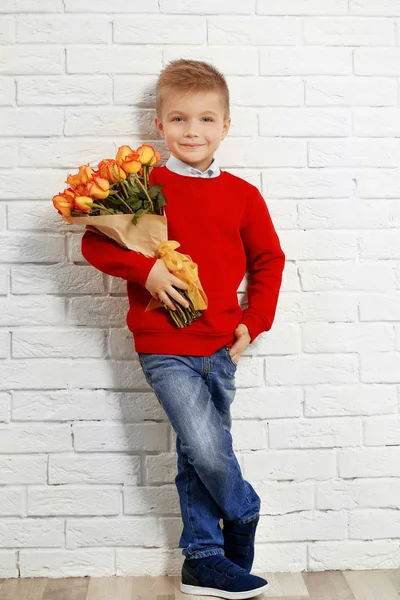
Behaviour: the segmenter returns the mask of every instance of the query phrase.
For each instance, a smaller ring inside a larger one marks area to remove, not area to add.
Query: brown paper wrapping
[[[133,214],[118,214],[116,215],[108,215],[77,217],[71,217],[71,223],[79,225],[85,225],[88,230],[99,232],[115,241],[122,247],[139,252],[148,257],[157,257],[157,248],[160,242],[168,240],[167,220],[165,215],[144,214],[139,217],[136,226],[132,222]]]

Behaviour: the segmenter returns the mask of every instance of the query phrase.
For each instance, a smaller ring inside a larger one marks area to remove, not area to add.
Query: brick
[[[23,13],[27,12],[29,13],[36,12],[40,13],[51,12],[63,12],[63,4],[62,0],[41,0],[39,4],[36,0],[3,0],[2,4],[0,8],[0,13]]]
[[[94,45],[90,47],[83,47],[75,46],[67,49],[67,72],[72,74],[75,73],[87,73],[91,75],[98,73],[135,74],[158,74],[161,67],[161,55],[162,51],[160,48],[140,46],[116,45],[106,46],[108,45]]]
[[[260,358],[250,357],[252,358],[245,357],[241,357],[238,366],[236,373],[236,387],[238,388],[255,387],[263,385],[263,360]]]
[[[319,322],[323,321],[355,321],[358,317],[358,305],[357,298],[348,295],[326,292],[323,294],[316,292],[312,293],[308,292],[298,293],[287,292],[280,295],[277,317],[277,322],[297,322],[301,323],[313,321]]]
[[[105,353],[105,333],[101,330],[76,330],[76,329],[41,331],[36,328],[30,331],[20,329],[13,333],[12,344],[12,354],[13,358],[64,358],[68,357],[75,358],[87,358],[91,357],[96,358],[102,358]]]
[[[349,385],[335,386],[329,384],[321,386],[305,387],[304,415],[308,417],[316,417],[350,415],[349,416],[382,414],[396,412],[396,389],[394,385]]]
[[[395,45],[395,27],[393,22],[388,19],[373,19],[358,17],[342,17],[336,18],[314,17],[307,18],[304,22],[304,38],[306,44],[317,46],[319,45],[328,46],[384,46]]]
[[[68,139],[59,140],[36,139],[35,141],[31,140],[25,141],[20,143],[20,166],[25,167],[51,167],[72,169],[77,172],[76,164],[90,163],[94,166],[106,156],[113,156],[115,153],[115,149],[111,140],[96,143],[95,147],[93,147],[93,139],[84,140]]]
[[[312,510],[314,507],[314,484],[307,482],[269,482],[265,483],[259,483],[254,486],[261,499],[261,515],[279,515],[301,511]]]
[[[2,550],[0,553],[0,577],[5,579],[9,578],[14,579],[19,577],[19,570],[17,567],[17,552],[10,550]]]
[[[309,166],[318,167],[385,167],[394,167],[400,162],[400,141],[392,139],[380,140],[373,139],[369,140],[363,139],[355,140],[311,140],[308,147],[309,153]]]
[[[148,16],[140,15],[133,17],[125,16],[121,17],[115,16],[113,26],[113,38],[115,43],[142,44],[166,44],[170,43],[179,44],[203,44],[207,41],[206,21],[200,17],[172,16]]]
[[[269,357],[266,363],[266,379],[270,385],[278,385],[336,383],[356,383],[358,372],[358,363],[356,355],[346,354],[325,355],[319,354],[317,355],[291,356],[279,357]]]
[[[9,362],[0,362],[0,389],[6,390],[11,388],[16,389],[40,389],[44,390],[74,387],[86,389],[100,388],[111,389],[115,387],[115,378],[118,378],[118,387],[122,389],[131,389],[137,387],[144,388],[146,384],[141,368],[131,361],[109,361],[97,359],[92,359],[76,361],[72,359],[57,359],[16,360]]]
[[[358,512],[354,511],[349,513],[349,539],[367,539],[394,538],[398,537],[400,530],[400,518],[398,510],[373,510]]]
[[[93,298],[88,296],[80,298],[71,298],[69,301],[69,319],[71,324],[88,326],[92,325],[97,326],[121,327],[126,325],[126,316],[128,308],[128,302],[126,297]]]
[[[60,297],[45,297],[35,296],[28,298],[10,297],[4,298],[0,298],[0,326],[7,327],[12,327],[22,325],[30,326],[34,323],[37,325],[42,325],[59,324],[64,322],[65,300]]]
[[[48,234],[36,235],[32,234],[29,238],[15,234],[10,235],[4,235],[0,237],[0,252],[1,260],[5,262],[57,262],[64,260],[64,242],[62,236]]]
[[[243,389],[237,390],[234,402],[231,407],[231,411],[234,419],[275,419],[301,416],[302,412],[302,391],[300,387],[270,387],[251,389]],[[238,420],[238,428],[242,422]]]
[[[284,47],[277,48],[261,48],[260,53],[260,75],[297,75],[301,76],[310,75],[339,75],[343,76],[352,72],[352,53],[350,48],[340,48],[318,47],[313,48],[301,47],[294,48]]]
[[[231,105],[251,106],[257,106],[261,107],[270,106],[301,106],[304,101],[304,83],[300,78],[294,77],[246,77],[228,76],[227,81],[230,92],[230,101]]]
[[[144,108],[149,108],[154,109],[155,105],[155,91],[156,75],[133,75],[129,76],[119,75],[114,76],[114,103],[116,104],[140,106]],[[66,134],[74,128],[74,124],[76,111],[70,110],[66,110]],[[97,120],[92,124],[90,119],[86,126],[96,127]],[[113,118],[117,120],[117,108],[113,113]],[[125,109],[118,109],[123,111]]]
[[[216,153],[217,160],[223,168],[228,168],[244,166],[262,167],[301,167],[306,165],[306,146],[304,140],[280,139],[242,139],[226,138]]]
[[[90,136],[94,135],[99,136],[113,136],[117,135],[124,136],[129,132],[129,135],[143,135],[157,137],[157,130],[154,124],[155,111],[145,109],[133,111],[131,108],[113,107],[107,108],[79,108],[73,109],[66,109],[65,135],[70,136]],[[132,98],[129,98],[129,104],[132,104]],[[111,154],[116,154],[113,150]]]
[[[277,420],[269,424],[269,436],[271,448],[306,448],[346,446],[360,445],[362,440],[362,428],[360,419],[343,417],[337,418],[333,418],[282,420]]]
[[[11,417],[11,396],[7,393],[0,393],[0,422],[9,422]]]
[[[258,49],[255,47],[241,47],[218,45],[214,46],[181,46],[167,45],[163,51],[163,62],[167,63],[172,60],[180,58],[202,60],[212,63],[217,68],[223,72],[226,77],[237,75],[258,75]]]
[[[281,243],[286,256],[286,260],[308,260],[325,261],[330,259],[343,260],[355,259],[357,255],[357,239],[354,232],[346,231],[333,231],[331,232],[315,230],[307,231],[297,230],[280,232]],[[303,277],[303,269],[307,271],[315,267],[311,262],[304,265],[300,265],[299,270],[300,276]],[[324,262],[322,265],[317,262],[315,266],[324,269]],[[338,269],[347,267],[339,263]]]
[[[356,177],[358,193],[361,198],[398,198],[400,194],[400,176],[396,169],[364,169],[357,172]]]
[[[400,294],[395,292],[391,292],[385,295],[379,294],[369,294],[360,298],[360,321],[395,321],[400,320]]]
[[[336,105],[345,106],[395,106],[397,102],[397,90],[396,81],[390,78],[378,77],[353,77],[355,76],[342,77],[338,76],[333,78],[329,77],[308,77],[306,81],[306,104],[310,106]]]
[[[167,451],[168,441],[167,437],[168,427],[167,423],[149,423],[127,424],[123,426],[120,424],[93,423],[81,424],[78,423],[73,426],[75,449],[80,452],[85,451],[120,451],[138,451],[142,450],[151,451]]]
[[[382,230],[374,232],[374,239],[372,244],[371,237],[363,233],[359,236],[360,248],[360,257],[364,259],[400,259],[400,242],[398,232],[395,230]]]
[[[110,5],[108,0],[97,0],[94,4],[92,0],[64,0],[65,8],[66,12],[82,12],[86,13],[99,12],[110,13]],[[134,3],[128,3],[124,0],[113,0],[112,9],[112,13],[157,13],[159,9],[158,6],[158,0],[147,0],[145,5]]]
[[[0,112],[0,135],[7,137],[11,136],[13,137],[48,136],[61,135],[63,127],[63,112],[59,109],[52,109],[48,110],[37,108],[29,108],[27,109],[6,109]]]
[[[364,441],[366,446],[400,446],[400,421],[399,416],[393,415],[387,415],[389,416],[375,417],[371,417],[364,420]]]
[[[312,137],[316,136],[333,137],[350,136],[350,114],[348,110],[344,108],[269,108],[260,110],[259,114],[260,124],[260,135],[265,136]]]
[[[14,489],[9,487],[0,489],[0,517],[15,516],[23,516],[24,506],[23,507],[24,502],[23,491],[22,489]]]
[[[43,232],[52,231],[54,232],[65,233],[67,226],[66,222],[62,220],[60,215],[54,210],[49,210],[49,198],[46,200],[39,202],[31,201],[26,202],[15,200],[9,203],[7,208],[8,224],[8,229],[12,231],[20,231],[39,230]],[[62,180],[59,176],[58,190],[62,187]]]
[[[131,330],[126,329],[115,329],[111,330],[109,338],[109,348],[110,356],[117,359],[132,359],[135,355],[134,342]]]
[[[12,106],[15,102],[15,83],[13,79],[4,77],[0,77],[0,106]]]
[[[9,286],[8,284],[9,276],[9,267],[5,265],[1,266],[0,267],[0,295],[7,295]]]
[[[339,475],[343,478],[370,477],[400,477],[400,447],[388,447],[386,448],[363,448],[341,449],[338,455]]]
[[[4,456],[0,455],[0,485],[35,484],[45,484],[47,481],[47,455],[22,456]]]
[[[268,206],[272,219],[276,229],[280,230],[285,229],[296,229],[298,226],[298,217],[297,202],[295,201],[285,200],[285,202],[278,200],[268,200]],[[291,264],[286,263],[284,277],[287,278],[289,274],[291,282],[296,272]],[[293,291],[299,289],[297,282],[292,290]],[[298,282],[298,277],[294,277],[295,278]]]
[[[159,4],[161,13],[170,14],[223,14],[225,13],[229,15],[235,14],[248,15],[254,13],[255,5],[255,0],[248,0],[248,2],[244,3],[240,0],[202,0],[201,4],[198,0],[160,0]]]
[[[116,571],[119,576],[165,576],[167,569],[169,575],[174,575],[178,576],[182,566],[182,558],[181,549],[169,550],[152,548],[124,549],[116,549]],[[169,566],[166,569],[166,560]]]
[[[365,323],[305,323],[302,328],[303,338],[303,348],[305,352],[315,353],[326,352],[362,352],[367,348],[373,347],[377,351],[389,351],[394,349],[394,333],[393,328],[390,324],[378,323],[369,324]]]
[[[342,264],[332,261],[317,261],[314,263],[310,262],[300,265],[299,270],[299,274],[302,282],[303,290],[308,291],[338,290],[388,291],[396,289],[397,285],[395,267],[390,263],[382,265],[378,264],[363,264],[346,262]]]
[[[273,542],[296,541],[311,540],[334,539],[340,540],[345,538],[346,526],[345,513],[330,511],[325,512],[315,511],[303,511],[303,512],[285,515],[265,516],[261,516],[257,534],[260,542]]]
[[[283,45],[294,45],[302,43],[301,30],[301,23],[299,19],[288,17],[284,19],[277,17],[241,17],[221,16],[208,18],[208,40],[210,44],[233,45],[254,45],[258,46],[267,45],[274,46]]]
[[[241,421],[234,421],[232,425],[233,447],[235,452],[243,450],[256,450],[268,447],[267,438],[267,428],[265,423],[253,420],[245,420]]]
[[[117,519],[109,518],[100,518],[97,517],[89,519],[68,519],[66,529],[67,543],[67,547],[71,549],[84,547],[107,546],[134,546],[149,547],[160,546],[160,535],[156,520],[151,518],[121,518]]]
[[[284,16],[289,15],[300,15],[298,16],[321,14],[321,15],[336,14],[346,14],[348,10],[347,0],[324,0],[323,7],[318,0],[281,0],[278,4],[273,0],[257,0],[257,14],[276,14]]]
[[[369,15],[374,16],[400,16],[400,8],[398,4],[394,3],[390,0],[350,0],[349,8],[352,13]]]
[[[377,75],[381,77],[384,76],[398,76],[400,73],[400,48],[381,48],[354,48],[354,73],[357,75]]]
[[[71,455],[65,454],[60,454],[49,456],[49,484],[53,485],[66,484],[125,484],[136,485],[140,483],[140,456],[117,454],[107,454],[103,452],[100,454],[91,453],[87,455],[79,453]]]
[[[17,21],[17,43],[54,43],[58,44],[101,43],[108,43],[111,39],[111,31],[110,18],[99,16],[91,16],[59,15],[53,16],[20,16]]]
[[[88,548],[83,550],[37,550],[31,549],[19,552],[19,566],[21,577],[47,577],[50,571],[57,574],[57,577],[84,577],[89,576],[98,577],[111,576],[115,574],[114,569],[114,549],[92,549]]]
[[[58,390],[46,392],[14,392],[12,413],[13,421],[45,421],[100,420],[106,418],[106,413],[105,396],[103,390],[90,391],[88,392],[77,390],[70,391]],[[14,337],[18,335],[21,331],[15,331]]]
[[[385,541],[371,541],[361,542],[346,540],[342,542],[316,542],[309,546],[309,554],[308,569],[315,571],[325,571],[326,569],[347,570],[351,570],[356,562],[360,564],[360,568],[369,569],[389,569],[398,568],[400,561],[398,550],[398,542],[389,540]]]
[[[256,481],[277,480],[282,481],[286,480],[303,481],[309,479],[323,480],[335,477],[336,473],[336,459],[334,450],[304,449],[302,450],[289,450],[284,452],[275,450],[248,452],[243,452],[244,475],[252,481]]]
[[[110,104],[112,101],[112,81],[109,77],[99,76],[90,77],[74,76],[62,77],[48,77],[44,79],[35,77],[25,77],[17,81],[17,91],[18,103],[20,106],[27,105],[95,105]]]
[[[345,481],[338,479],[318,483],[316,489],[317,493],[316,498],[317,508],[324,510],[350,510],[360,508],[400,508],[400,480],[392,480],[387,487],[381,486],[377,486],[375,480],[363,480]]]
[[[23,453],[60,452],[67,451],[72,449],[70,425],[53,425],[50,427],[41,424],[25,425],[14,424],[13,426],[4,426],[0,427],[1,432],[0,449],[0,453]]]
[[[37,46],[11,46],[3,46],[0,58],[0,74],[19,75],[37,74],[48,75],[62,73],[64,70],[64,51],[60,48],[56,48],[50,53],[47,48],[41,48]]]
[[[124,489],[124,514],[131,515],[145,515],[149,516],[153,515],[170,514],[180,515],[180,510],[178,494],[175,485],[165,485],[154,487],[136,487],[126,486]]]
[[[0,147],[0,163],[2,166],[2,168],[11,167],[17,167],[18,158],[17,145],[16,141],[2,140]]]
[[[381,107],[370,108],[370,107],[353,109],[353,128],[354,132],[357,136],[364,137],[368,136],[372,138],[379,137],[386,137],[391,138],[400,135],[400,112],[399,108]],[[394,151],[398,153],[395,143],[399,140],[374,140],[360,140],[360,143],[369,143],[382,144],[394,143]],[[378,164],[370,166],[379,166],[379,162]]]
[[[4,332],[0,331],[0,359],[7,358],[9,355],[10,340],[10,336],[8,332],[4,331]]]
[[[398,383],[398,377],[400,366],[400,352],[393,353],[389,352],[378,352],[372,351],[361,355],[361,359],[360,380],[364,383]]]
[[[104,291],[103,274],[87,267],[74,265],[62,264],[58,265],[45,265],[19,266],[12,269],[12,293],[19,294],[40,293],[47,294],[51,293],[56,294],[64,293],[73,294],[77,294],[100,293]]]
[[[297,354],[301,349],[301,332],[298,325],[281,325],[277,324],[270,331],[258,336],[251,346],[251,350],[247,348],[242,355],[278,355]]]
[[[264,196],[274,198],[344,198],[352,195],[353,191],[353,185],[351,173],[344,169],[319,169],[315,168],[309,169],[288,169],[271,169],[262,173]],[[292,146],[297,140],[290,140]],[[268,140],[268,146],[272,140]]]
[[[15,43],[16,39],[15,33],[16,29],[15,20],[13,17],[10,17],[0,17],[0,44],[11,44]]]
[[[31,547],[59,547],[63,545],[65,540],[64,531],[64,522],[60,519],[44,520],[46,519],[5,519],[0,521],[0,547],[7,547],[24,548]]]
[[[400,223],[400,204],[395,200],[366,200],[346,199],[322,200],[304,200],[298,204],[299,226],[304,229],[373,229],[395,227]]]
[[[56,488],[49,486],[43,487],[29,486],[27,496],[27,514],[30,516],[65,516],[74,515],[89,516],[87,515],[100,516],[117,515],[119,511],[120,490],[116,487],[112,487],[98,486],[94,487],[72,486],[57,486]]]

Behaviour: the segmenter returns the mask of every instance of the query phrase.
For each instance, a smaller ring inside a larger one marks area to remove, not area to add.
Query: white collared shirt
[[[202,172],[202,171],[182,161],[176,157],[172,153],[166,163],[166,167],[171,171],[181,175],[195,177],[208,178],[212,178],[216,177],[220,175],[220,170],[214,158],[211,164],[208,169]]]

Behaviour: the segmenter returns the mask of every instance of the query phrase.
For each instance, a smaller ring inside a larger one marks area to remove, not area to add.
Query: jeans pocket
[[[230,353],[230,349],[229,346],[224,346],[224,349],[227,356],[230,362],[235,368],[236,369],[238,365],[233,359]]]

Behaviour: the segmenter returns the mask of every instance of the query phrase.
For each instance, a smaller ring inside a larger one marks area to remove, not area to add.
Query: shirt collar
[[[210,178],[216,177],[220,175],[220,170],[214,158],[210,166],[203,173],[200,169],[195,168],[184,162],[179,159],[172,154],[171,154],[166,163],[166,167],[171,171],[181,175],[193,177]]]

